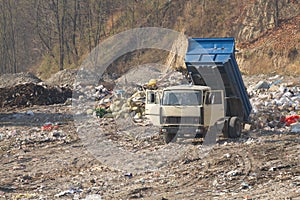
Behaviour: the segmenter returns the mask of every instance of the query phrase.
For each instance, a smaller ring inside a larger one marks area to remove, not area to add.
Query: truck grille
[[[162,117],[162,124],[200,124],[201,122],[200,118],[198,117],[186,117],[171,116],[167,117]]]

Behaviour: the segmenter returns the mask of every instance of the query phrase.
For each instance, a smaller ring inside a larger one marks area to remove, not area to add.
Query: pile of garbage
[[[135,123],[147,123],[150,121],[145,118],[145,111],[146,89],[162,89],[170,86],[184,84],[189,84],[188,80],[181,72],[173,71],[165,73],[160,73],[155,70],[148,70],[148,75],[142,74],[141,76],[145,79],[145,83],[141,83],[143,79],[139,79],[138,84],[134,84],[133,80],[135,75],[139,77],[139,71],[137,70],[129,75],[125,75],[115,81],[115,88],[111,90],[107,89],[104,85],[98,85],[97,87],[85,88],[90,91],[78,91],[88,95],[88,96],[96,101],[93,109],[88,108],[84,112],[99,118],[116,118],[114,119],[131,117]],[[300,132],[300,80],[295,82],[286,82],[284,78],[277,75],[271,78],[265,77],[255,77],[255,82],[246,81],[247,83],[247,89],[253,109],[251,116],[251,129],[269,130],[283,132]],[[257,82],[257,78],[264,79],[266,80]]]
[[[277,76],[272,77],[265,81],[260,81],[248,89],[249,94],[251,98],[251,101],[253,108],[252,118],[253,128],[256,129],[273,130],[284,131],[288,130],[292,132],[300,132],[300,89],[299,82],[292,82],[288,83],[284,81],[284,78],[277,75]]]
[[[30,82],[28,83],[24,83],[9,87],[0,88],[0,107],[24,106],[41,105],[48,105],[55,104],[64,103],[67,99],[72,97],[72,91],[70,88],[51,86],[46,86],[43,82],[37,83]]]
[[[104,85],[100,85],[94,88],[95,92],[92,96],[95,100],[95,104],[94,109],[87,109],[86,113],[93,115],[100,118],[117,118],[115,119],[123,118],[127,118],[131,116],[136,121],[141,121],[144,115],[145,105],[145,91],[141,88],[131,88],[127,90],[120,89],[110,90],[103,86]]]
[[[135,84],[129,80],[133,77],[129,77],[124,83],[125,78],[124,76],[114,82],[116,82],[116,87],[112,90],[107,89],[104,85],[99,85],[93,88],[94,93],[90,93],[86,91],[80,90],[83,88],[79,85],[76,86],[76,91],[79,93],[84,93],[92,98],[96,101],[94,109],[87,109],[85,113],[101,118],[115,118],[115,119],[131,117],[134,122],[138,123],[149,122],[145,117],[145,110],[146,90],[149,89],[155,90],[160,88],[162,89],[169,86],[181,84],[188,84],[188,80],[183,76],[181,72],[172,71],[166,74],[158,73],[157,71],[153,70],[156,79],[152,78],[154,76],[148,76],[142,85],[140,80],[139,84]]]
[[[253,109],[251,116],[251,128],[254,129],[269,130],[283,132],[300,132],[300,80],[295,82],[286,82],[283,77],[277,76],[266,78],[266,81],[260,81],[257,83],[253,83],[248,87],[248,91]],[[171,86],[181,84],[188,84],[188,80],[179,72],[173,71],[171,72],[160,76],[156,79],[151,79],[146,83],[137,87],[133,87],[128,84],[111,91],[109,91],[101,85],[95,88],[94,97],[98,100],[94,111],[89,110],[89,114],[93,114],[98,117],[104,117],[125,118],[131,116],[134,122],[147,122],[145,115],[145,111],[146,89],[162,89]]]

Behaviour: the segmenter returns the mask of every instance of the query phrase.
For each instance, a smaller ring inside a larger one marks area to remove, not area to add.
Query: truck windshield
[[[189,91],[164,91],[162,103],[164,105],[202,105],[202,92],[200,91],[196,91],[193,90]]]

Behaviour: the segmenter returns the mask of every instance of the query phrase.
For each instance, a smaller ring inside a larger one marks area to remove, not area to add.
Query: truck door
[[[147,90],[146,92],[146,96],[145,113],[146,117],[148,117],[151,121],[153,125],[158,126],[160,125],[160,95],[161,91],[157,90]]]
[[[221,90],[211,90],[213,91],[208,91],[205,93],[204,106],[204,124],[207,126],[211,126],[215,124],[218,120],[220,120],[224,119],[225,116],[224,101],[223,91]]]

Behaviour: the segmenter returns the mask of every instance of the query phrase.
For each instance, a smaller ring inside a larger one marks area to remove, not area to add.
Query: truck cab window
[[[183,105],[187,106],[200,105],[202,104],[202,92],[200,91],[196,91],[190,90],[192,91],[175,91],[177,92],[171,91],[165,91],[163,97],[163,105]]]
[[[213,94],[213,102],[211,103],[216,104],[222,104],[222,93],[220,92],[215,92],[211,93]]]

